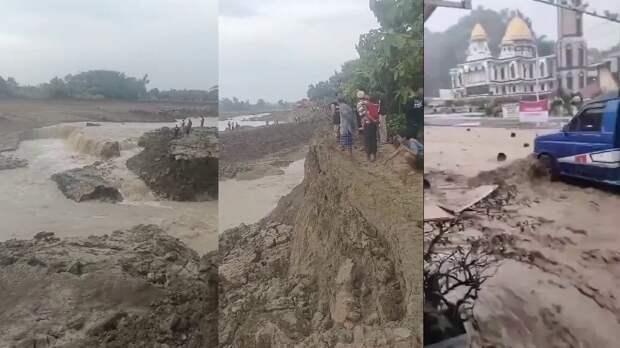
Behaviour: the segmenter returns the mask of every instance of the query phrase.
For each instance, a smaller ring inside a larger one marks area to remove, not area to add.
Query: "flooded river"
[[[166,126],[173,127],[175,123],[102,123],[96,127],[86,127],[84,123],[71,123],[33,130],[27,140],[21,142],[17,151],[7,154],[28,160],[29,165],[24,168],[0,171],[0,240],[15,238],[29,238],[41,231],[55,232],[58,236],[83,236],[106,233],[140,224],[154,224],[160,226],[168,233],[183,240],[192,248],[202,253],[217,248],[217,202],[177,202],[158,200],[140,178],[127,169],[125,161],[142,150],[137,145],[138,138],[145,132]],[[116,204],[96,202],[75,202],[66,198],[50,178],[52,174],[94,163],[101,160],[95,155],[100,144],[106,141],[118,141],[121,145],[121,156],[104,162],[106,178],[119,188],[124,198],[123,202]],[[215,126],[216,119],[207,119],[207,125]],[[194,120],[194,125],[200,124],[199,120]]]

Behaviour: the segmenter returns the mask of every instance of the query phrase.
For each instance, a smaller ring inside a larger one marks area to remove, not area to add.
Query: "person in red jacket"
[[[374,100],[370,101],[366,95],[360,95],[357,97],[361,97],[358,106],[358,111],[362,119],[362,123],[364,138],[365,148],[368,160],[372,162],[376,161],[377,149],[377,134],[380,115],[380,104],[374,102]]]

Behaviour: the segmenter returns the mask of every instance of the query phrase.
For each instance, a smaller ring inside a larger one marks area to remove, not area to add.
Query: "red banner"
[[[539,101],[519,101],[519,116],[520,122],[527,123],[540,123],[548,121],[549,113],[548,100],[541,100]]]
[[[547,100],[541,100],[539,101],[520,101],[519,104],[519,111],[522,112],[539,112],[548,111],[548,104]]]

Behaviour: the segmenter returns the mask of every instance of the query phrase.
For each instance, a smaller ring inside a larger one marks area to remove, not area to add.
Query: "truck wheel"
[[[544,171],[545,176],[551,181],[556,181],[559,177],[559,170],[556,162],[554,158],[548,155],[543,154],[539,158],[539,162],[541,166]]]

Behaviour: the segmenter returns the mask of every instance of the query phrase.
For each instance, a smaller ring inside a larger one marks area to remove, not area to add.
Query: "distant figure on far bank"
[[[201,119],[200,128],[204,128],[205,118],[204,116],[201,116]]]
[[[175,124],[174,131],[174,136],[176,139],[179,135],[180,129],[178,124]]]
[[[192,122],[191,119],[188,119],[187,125],[186,128],[186,135],[190,136],[189,135],[191,131],[192,126]]]
[[[335,136],[336,136],[336,139],[339,139],[340,133],[340,115],[339,106],[337,102],[334,102],[330,104],[330,105],[332,120],[333,127]]]
[[[342,150],[348,151],[350,156],[352,156],[353,138],[356,131],[357,127],[356,117],[352,108],[347,104],[345,102],[344,98],[340,97],[338,100],[338,105],[340,116],[340,143]]]

